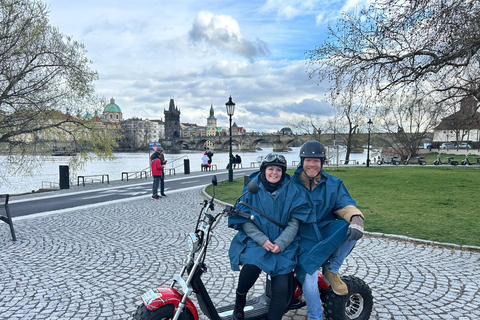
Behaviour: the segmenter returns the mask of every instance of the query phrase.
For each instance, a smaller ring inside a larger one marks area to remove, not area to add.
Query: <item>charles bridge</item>
[[[290,135],[268,134],[263,134],[259,135],[236,135],[232,136],[232,150],[251,151],[255,151],[258,147],[259,144],[268,144],[272,146],[274,151],[279,152],[288,151],[290,147],[298,147],[310,139],[308,135]],[[160,143],[170,149],[177,150],[191,149],[192,150],[204,150],[209,148],[228,151],[230,144],[230,137],[227,135],[220,135],[218,136],[184,137],[180,138],[160,140]]]

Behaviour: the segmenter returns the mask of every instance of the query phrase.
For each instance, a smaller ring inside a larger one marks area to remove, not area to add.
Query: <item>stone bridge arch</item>
[[[266,143],[272,146],[273,150],[276,152],[281,152],[288,151],[290,147],[295,147],[299,146],[309,139],[308,137],[303,135],[275,135],[252,135],[232,136],[232,150],[241,151],[255,151],[260,143]],[[173,141],[169,140],[159,141],[167,146],[177,150],[187,149],[192,150],[204,150],[210,148],[218,150],[229,151],[230,138],[226,134],[225,136],[210,136],[198,137],[178,138]]]

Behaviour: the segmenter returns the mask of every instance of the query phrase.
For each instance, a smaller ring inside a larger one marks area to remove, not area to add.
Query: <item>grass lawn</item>
[[[456,167],[445,165],[436,166],[402,165],[397,166],[387,165],[382,166],[360,167],[347,167],[336,170],[326,168],[327,172],[342,179],[353,198],[357,201],[357,205],[366,217],[365,224],[366,231],[400,235],[427,240],[465,245],[480,246],[480,214],[479,210],[480,180],[480,165],[473,165],[468,167],[460,166]],[[243,184],[243,179],[236,179],[233,183],[223,182],[216,187],[216,198],[232,204],[240,194]],[[206,191],[211,194],[211,185]],[[288,174],[293,174],[293,170],[289,170]]]

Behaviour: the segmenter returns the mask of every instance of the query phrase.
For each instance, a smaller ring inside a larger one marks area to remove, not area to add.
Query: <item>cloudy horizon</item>
[[[262,1],[192,1],[188,0],[168,1],[143,0],[135,2],[128,1],[86,0],[82,2],[59,0],[45,0],[50,12],[50,23],[61,32],[86,45],[88,59],[93,61],[91,68],[99,72],[99,79],[95,84],[97,95],[109,101],[112,97],[122,110],[124,119],[135,117],[146,119],[164,119],[163,111],[168,109],[170,98],[174,98],[175,103],[181,112],[180,122],[205,125],[212,104],[219,126],[228,126],[225,104],[230,95],[236,104],[233,120],[248,131],[274,132],[306,114],[321,118],[333,116],[333,107],[324,99],[329,87],[317,83],[316,79],[309,80],[306,71],[306,52],[313,49],[325,39],[327,26],[345,10],[351,10],[369,0],[299,1],[266,0]]]

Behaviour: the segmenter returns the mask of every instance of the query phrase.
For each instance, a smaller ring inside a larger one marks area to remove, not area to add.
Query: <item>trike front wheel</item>
[[[137,309],[133,316],[133,320],[155,320],[172,319],[174,315],[174,305],[170,304],[162,306],[157,309],[152,311],[147,308],[143,303]],[[187,320],[193,320],[193,316],[190,311],[184,309],[183,313],[181,314],[180,319]]]

